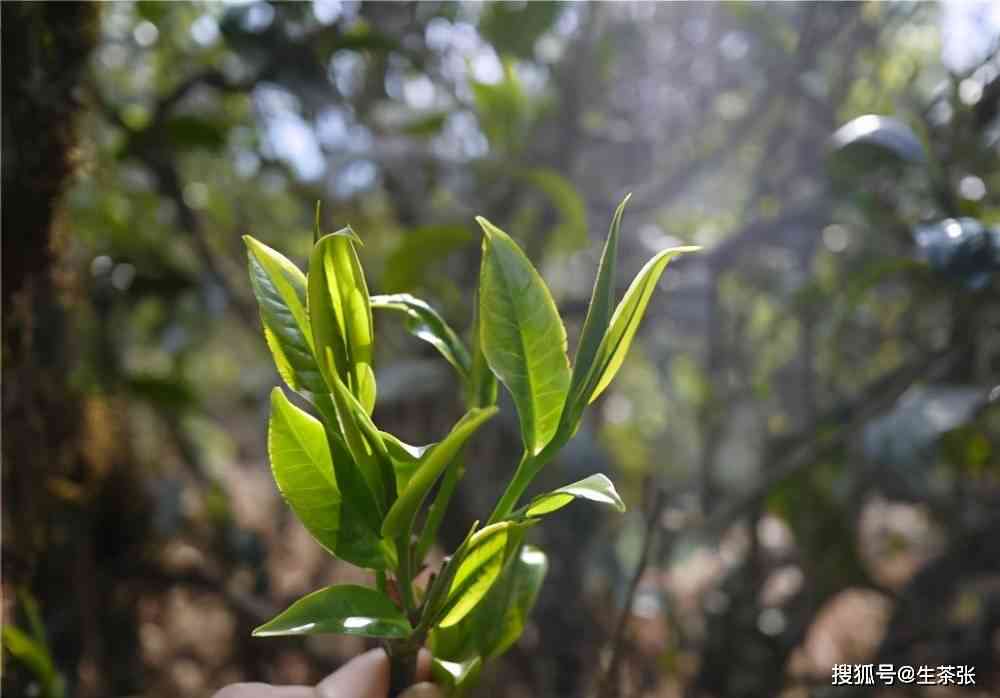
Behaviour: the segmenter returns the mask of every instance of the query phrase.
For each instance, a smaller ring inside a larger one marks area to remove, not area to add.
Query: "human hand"
[[[375,649],[356,657],[315,686],[274,686],[262,683],[239,683],[225,687],[216,693],[212,698],[387,698],[390,679],[390,663],[383,649]],[[442,698],[443,694],[438,687],[426,681],[430,675],[430,653],[421,649],[418,664],[417,683],[405,691],[399,698]]]

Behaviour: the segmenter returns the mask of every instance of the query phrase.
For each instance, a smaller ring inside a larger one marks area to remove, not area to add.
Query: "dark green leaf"
[[[456,369],[463,380],[468,378],[471,362],[468,351],[462,341],[434,309],[424,301],[408,294],[397,294],[393,295],[379,295],[371,297],[371,306],[375,309],[390,309],[405,313],[407,330],[412,334],[434,346],[449,363]]]
[[[495,48],[502,55],[510,53],[528,59],[534,58],[534,47],[537,40],[553,26],[561,8],[561,3],[548,0],[538,0],[533,2],[520,3],[508,2],[493,2],[484,6],[483,14],[478,26],[479,31]]]
[[[832,137],[832,146],[835,151],[857,150],[858,152],[870,153],[875,149],[902,161],[917,163],[926,161],[926,153],[920,140],[908,125],[896,118],[869,114],[855,118],[837,130]]]
[[[310,594],[300,599],[279,615],[253,631],[254,636],[321,634],[329,633],[384,638],[407,638],[413,630],[403,614],[386,595],[374,589],[353,585],[328,587]]]
[[[394,547],[380,537],[381,515],[375,498],[354,461],[341,436],[327,429],[327,437],[333,460],[337,483],[342,494],[339,538],[336,553],[339,558],[361,567],[383,570],[393,568],[395,564]]]
[[[479,409],[472,409],[456,423],[449,434],[439,443],[430,448],[423,456],[419,466],[385,517],[382,527],[382,536],[390,538],[406,533],[426,495],[442,472],[457,455],[466,442],[482,424],[494,415],[498,409],[494,407]]]
[[[530,517],[542,516],[562,508],[578,497],[612,507],[622,513],[626,509],[612,482],[602,474],[595,474],[577,482],[559,488],[553,491],[537,496],[523,510],[524,515]]]
[[[480,216],[478,220],[485,233],[480,284],[480,314],[482,350],[491,369],[510,392],[517,408],[526,450],[532,454],[538,454],[556,433],[570,380],[569,363],[566,354],[566,333],[548,289],[538,273],[516,243],[505,233]]]
[[[336,554],[340,515],[341,494],[337,486],[332,460],[323,425],[317,420],[290,403],[280,388],[275,387],[271,395],[271,415],[268,433],[268,449],[272,471],[279,490],[298,518],[318,542],[332,554]]]

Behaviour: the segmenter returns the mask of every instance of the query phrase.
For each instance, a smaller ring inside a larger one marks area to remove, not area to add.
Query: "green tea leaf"
[[[570,380],[569,362],[566,353],[566,332],[548,289],[538,273],[516,243],[505,233],[483,218],[477,217],[485,233],[480,284],[480,302],[482,350],[491,369],[510,391],[518,411],[526,451],[538,454],[556,433]]]
[[[597,380],[598,351],[611,320],[615,299],[615,286],[618,240],[623,213],[631,195],[627,195],[615,211],[599,265],[586,318],[581,333],[574,361],[567,405],[562,417],[563,426],[571,432],[575,430]]]
[[[426,302],[408,294],[396,294],[392,295],[379,295],[371,297],[371,304],[373,309],[389,309],[399,311],[407,315],[406,327],[410,333],[435,347],[439,352],[456,370],[463,380],[467,379],[470,371],[471,363],[469,353],[462,341],[438,313]]]
[[[375,426],[364,407],[335,373],[331,373],[330,378],[336,412],[348,449],[375,498],[380,513],[386,511],[388,503],[396,499],[396,485],[392,462],[380,430]]]
[[[490,369],[482,350],[480,312],[477,292],[473,312],[471,365],[466,388],[466,403],[469,408],[478,407],[488,407],[496,404],[498,395],[498,387],[496,377]]]
[[[25,665],[39,681],[42,689],[41,696],[45,698],[62,698],[65,694],[65,683],[63,677],[57,670],[49,650],[43,638],[33,638],[29,634],[10,624],[5,624],[0,635],[3,647],[13,657]]]
[[[578,497],[612,507],[621,513],[625,512],[626,508],[612,482],[604,474],[596,474],[579,481],[538,496],[522,510],[524,516],[531,517],[538,517],[555,511],[565,506]]]
[[[324,634],[328,633],[383,638],[407,638],[413,630],[403,614],[386,595],[374,589],[353,585],[327,587],[304,596],[274,618],[253,631],[253,636]]]
[[[291,388],[298,392],[305,390],[316,393],[323,393],[328,391],[314,357],[312,347],[312,331],[307,311],[306,277],[294,264],[278,252],[249,236],[243,236],[247,247],[251,284],[258,303],[266,340],[280,375]]]
[[[395,548],[380,537],[381,517],[378,503],[346,446],[343,437],[327,428],[327,439],[333,460],[337,483],[342,495],[339,537],[336,551],[337,557],[360,567],[381,570],[395,568]]]
[[[461,698],[471,689],[478,680],[483,664],[482,658],[476,657],[463,661],[449,661],[441,659],[435,656],[432,660],[431,672],[434,683],[446,688],[449,698]]]
[[[660,252],[647,263],[635,278],[616,309],[610,322],[610,326],[599,347],[595,361],[596,386],[586,399],[592,403],[608,386],[618,371],[623,362],[660,277],[670,260],[684,253],[696,251],[701,248],[687,246],[668,249]]]
[[[300,521],[318,542],[332,554],[336,554],[340,515],[341,494],[338,488],[324,427],[319,421],[293,405],[280,388],[275,387],[271,394],[271,414],[268,433],[268,449],[272,472],[279,490]]]
[[[382,527],[382,537],[390,538],[403,534],[408,530],[418,509],[437,478],[458,454],[461,448],[480,426],[497,412],[497,407],[479,409],[472,409],[456,423],[449,434],[439,443],[430,448],[423,456],[419,466],[385,517]]]
[[[548,570],[547,556],[539,548],[525,545],[521,547],[518,555],[506,569],[501,580],[495,585],[486,601],[475,612],[475,626],[479,640],[481,655],[486,659],[501,655],[509,649],[522,634]]]
[[[321,371],[330,391],[334,390],[333,376],[337,376],[362,405],[367,414],[371,414],[375,401],[375,380],[372,366],[373,350],[373,325],[368,289],[354,244],[358,239],[350,227],[325,236],[315,244],[310,259],[307,287],[309,316],[312,327],[314,352]]]
[[[467,551],[459,562],[454,573],[438,625],[444,628],[454,625],[471,612],[487,593],[499,576],[502,569],[508,538],[508,530],[513,524],[509,522],[501,522],[487,527],[475,533],[468,542]]]
[[[402,441],[395,436],[387,432],[380,432],[392,462],[395,474],[398,491],[403,491],[412,476],[420,466],[422,456],[435,444],[421,446],[413,446]]]

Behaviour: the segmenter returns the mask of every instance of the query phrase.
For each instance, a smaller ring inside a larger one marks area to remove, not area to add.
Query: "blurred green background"
[[[271,481],[265,455],[266,395],[277,379],[259,330],[240,237],[249,232],[302,264],[310,246],[315,201],[321,201],[323,230],[354,227],[373,293],[417,292],[463,332],[469,326],[481,247],[473,216],[484,215],[514,235],[548,280],[575,342],[612,211],[625,192],[635,192],[622,226],[620,291],[652,252],[678,243],[705,247],[669,268],[622,372],[539,488],[604,470],[619,483],[631,513],[619,518],[574,505],[533,533],[553,559],[531,629],[486,675],[482,696],[818,696],[849,691],[830,686],[833,664],[973,665],[978,686],[955,688],[962,697],[1000,690],[1000,161],[1000,11],[995,3],[368,3],[317,0],[299,3],[3,3],[3,687],[7,696],[205,696],[230,681],[314,682],[365,647],[357,638],[251,639],[249,629],[304,592],[360,573],[326,556],[288,512]],[[378,318],[378,421],[412,442],[431,442],[461,413],[456,383],[438,357],[390,318]],[[516,418],[506,397],[502,417],[478,439],[441,543],[451,551],[471,522],[488,512],[516,464]],[[950,695],[949,689],[909,686],[903,695]]]

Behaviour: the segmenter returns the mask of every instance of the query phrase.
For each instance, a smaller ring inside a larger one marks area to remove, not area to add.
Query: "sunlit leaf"
[[[374,295],[371,300],[372,308],[396,310],[405,314],[407,330],[415,336],[431,344],[456,370],[463,379],[467,379],[472,364],[469,353],[461,339],[431,306],[424,301],[408,294]]]
[[[441,659],[435,656],[432,660],[432,677],[435,683],[447,689],[447,695],[451,698],[460,698],[467,695],[469,690],[474,687],[480,675],[483,663],[481,658],[476,657],[463,661],[449,661]]]
[[[434,444],[422,446],[414,446],[404,442],[388,432],[382,432],[382,437],[391,459],[396,477],[398,491],[403,491],[412,476],[419,467],[422,457]]]
[[[470,539],[467,552],[458,564],[451,583],[441,617],[437,625],[446,628],[459,622],[477,605],[488,592],[502,570],[510,522],[503,522],[486,527],[476,533]]]
[[[488,598],[481,606],[483,612],[476,608],[475,628],[482,656],[488,659],[503,654],[516,642],[523,632],[548,570],[548,561],[544,552],[537,547],[526,545],[521,547],[519,553],[504,572],[502,578],[492,589]]]
[[[320,393],[328,391],[312,351],[312,331],[307,311],[306,277],[294,264],[278,252],[249,236],[243,236],[247,247],[251,284],[258,303],[266,340],[280,375],[293,390]]]
[[[598,353],[610,323],[614,308],[618,242],[622,217],[630,195],[620,203],[613,217],[596,276],[590,302],[579,340],[573,365],[571,381],[562,421],[563,428],[574,432],[599,378]]]
[[[485,407],[495,405],[498,397],[498,386],[496,377],[490,369],[482,349],[481,335],[480,306],[477,293],[476,300],[474,304],[473,313],[471,355],[471,364],[466,389],[466,403],[468,407]]]
[[[855,148],[869,154],[874,149],[890,155],[900,160],[910,162],[922,162],[927,159],[923,145],[910,127],[898,119],[891,117],[868,114],[856,118],[839,128],[832,137],[832,146],[835,151],[843,151]]]
[[[300,521],[318,542],[332,554],[336,554],[340,515],[341,494],[336,482],[332,460],[324,428],[319,421],[291,404],[281,389],[276,387],[271,393],[271,414],[268,432],[268,449],[272,472],[279,490]]]
[[[386,595],[374,589],[353,585],[327,587],[301,598],[277,616],[253,631],[254,636],[300,635],[313,634],[338,634],[385,638],[404,638],[410,635],[412,628],[403,614]]]
[[[604,474],[595,474],[577,482],[559,488],[550,492],[537,496],[523,510],[525,516],[532,517],[542,516],[562,508],[575,499],[580,498],[609,506],[620,512],[625,512],[626,508],[612,482]]]
[[[375,403],[375,383],[372,365],[373,351],[373,334],[371,309],[367,285],[354,245],[358,239],[350,227],[325,236],[315,244],[310,259],[307,285],[309,317],[312,327],[314,352],[329,389],[333,392],[335,375],[344,383],[370,415]]]
[[[696,251],[701,248],[688,246],[674,248],[662,251],[656,255],[646,264],[633,281],[616,309],[606,333],[597,351],[595,375],[597,379],[595,387],[588,397],[588,402],[593,402],[608,386],[622,365],[659,279],[670,260],[683,253]]]
[[[477,429],[497,412],[497,407],[479,409],[472,409],[458,421],[447,436],[439,443],[430,448],[423,456],[417,469],[385,517],[382,527],[382,535],[388,539],[406,532],[425,497],[439,476],[457,455],[468,439],[475,433]]]
[[[547,286],[516,243],[505,233],[480,216],[478,220],[485,233],[480,283],[480,315],[482,350],[491,369],[510,391],[517,408],[526,450],[535,455],[552,439],[558,426],[570,380],[569,362],[566,353],[566,333]]]

